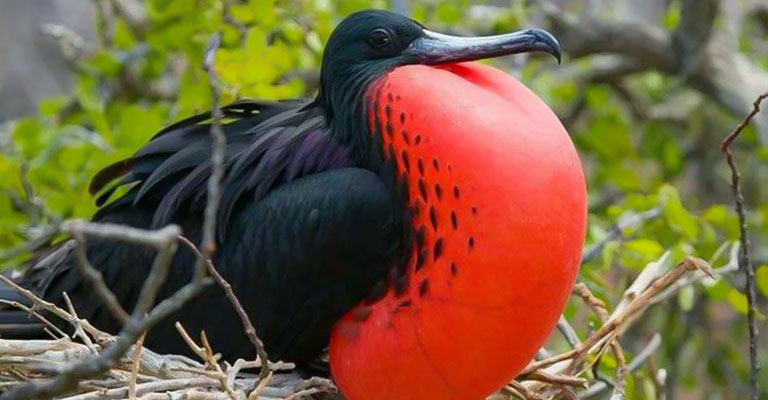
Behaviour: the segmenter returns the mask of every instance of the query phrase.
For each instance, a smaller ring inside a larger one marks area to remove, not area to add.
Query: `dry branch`
[[[757,97],[753,104],[753,108],[737,126],[721,143],[721,150],[725,155],[731,171],[731,185],[735,202],[735,207],[739,220],[741,249],[739,259],[739,266],[746,274],[746,294],[748,302],[747,314],[749,334],[750,376],[751,399],[758,400],[759,390],[757,377],[760,366],[757,353],[758,329],[756,321],[757,299],[754,268],[750,256],[750,243],[744,203],[744,198],[740,182],[740,174],[730,147],[731,144],[760,111],[761,102],[768,97],[768,92]]]
[[[176,242],[181,230],[173,226],[157,231],[150,231],[119,229],[113,226],[103,226],[99,224],[74,222],[64,225],[73,232],[85,235],[89,234],[101,237],[111,237],[150,244],[159,250],[149,275],[143,286],[139,296],[139,300],[130,318],[114,341],[102,352],[94,358],[81,361],[62,370],[52,379],[26,383],[18,386],[0,396],[2,400],[17,400],[54,397],[74,389],[84,380],[104,373],[110,370],[138,339],[144,332],[179,308],[201,290],[205,282],[204,276],[198,276],[191,282],[153,308],[158,291],[165,281],[170,263],[176,248]],[[141,233],[132,238],[133,233]],[[155,240],[147,243],[148,238]]]
[[[669,253],[665,253],[662,258],[649,264],[638,276],[625,293],[622,300],[614,309],[613,313],[609,314],[606,305],[598,299],[582,284],[576,284],[573,293],[583,298],[588,305],[603,320],[603,325],[572,349],[545,359],[531,362],[516,379],[517,383],[508,387],[507,393],[525,399],[531,398],[530,393],[538,395],[562,392],[565,385],[564,379],[584,379],[580,376],[589,369],[585,364],[592,365],[608,347],[612,349],[617,359],[617,381],[611,399],[623,398],[624,383],[627,375],[647,359],[659,345],[660,338],[655,336],[633,362],[627,366],[623,351],[618,344],[618,339],[644,311],[652,304],[658,295],[669,288],[689,271],[702,271],[709,276],[713,273],[708,264],[702,260],[688,256],[674,268],[667,271],[668,265]],[[604,382],[588,382],[590,388],[582,392],[582,397],[591,396],[607,388]],[[541,379],[542,376],[558,376],[558,381]],[[587,364],[590,355],[594,359]],[[567,393],[562,394],[567,397]]]
[[[212,119],[210,133],[213,144],[211,154],[212,171],[208,183],[208,197],[204,215],[202,252],[204,257],[198,257],[198,269],[205,267],[225,293],[227,298],[237,313],[244,327],[246,334],[262,362],[261,379],[265,379],[270,373],[268,355],[261,340],[257,335],[256,330],[232,289],[230,284],[218,273],[213,262],[213,257],[216,247],[216,219],[219,206],[221,187],[225,174],[224,161],[224,154],[226,147],[226,138],[222,126],[223,113],[219,105],[222,91],[221,83],[215,68],[215,55],[221,41],[221,34],[215,34],[210,40],[204,56],[203,68],[207,72],[212,95]],[[228,15],[229,3],[225,1],[223,5],[225,12],[225,16]]]

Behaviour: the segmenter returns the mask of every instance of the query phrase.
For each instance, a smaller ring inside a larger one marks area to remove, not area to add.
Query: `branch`
[[[730,147],[732,143],[759,112],[761,102],[768,97],[768,92],[757,97],[753,104],[753,108],[737,126],[721,143],[721,151],[725,154],[727,162],[731,170],[731,185],[735,202],[735,208],[739,218],[741,250],[739,260],[739,266],[746,274],[746,292],[748,303],[748,310],[747,314],[749,333],[750,377],[751,399],[758,400],[759,390],[757,377],[760,366],[757,353],[758,329],[755,317],[757,306],[754,269],[750,256],[750,241],[748,235],[748,227],[742,190],[740,183],[740,174]]]
[[[616,384],[614,386],[614,390],[611,396],[611,400],[619,400],[624,398],[625,394],[626,381],[628,373],[625,356],[617,337],[609,343],[617,360]],[[590,291],[584,283],[579,283],[574,286],[574,292],[581,297],[584,301],[600,319],[604,323],[609,317],[606,305],[603,301],[599,299]]]
[[[718,14],[720,5],[720,0],[683,0],[682,9],[680,15],[680,21],[677,28],[672,37],[672,45],[681,53],[676,59],[683,63],[679,67],[684,71],[691,71],[696,68],[696,64],[700,63],[711,38],[715,19]]]
[[[77,261],[75,264],[78,268],[83,276],[91,283],[96,292],[104,303],[107,308],[114,317],[123,324],[127,323],[129,319],[129,314],[123,308],[114,294],[109,289],[103,279],[102,274],[91,265],[87,257],[86,240],[82,232],[76,231],[71,233],[77,243],[76,250]]]
[[[213,147],[211,153],[212,172],[208,182],[208,200],[205,211],[205,218],[203,228],[202,258],[198,257],[198,264],[203,264],[224,292],[237,313],[245,329],[245,333],[256,350],[258,357],[262,360],[261,379],[266,379],[270,372],[268,356],[262,341],[258,337],[254,326],[233,291],[231,286],[218,272],[213,264],[212,257],[216,248],[216,218],[220,199],[221,183],[224,178],[224,154],[226,147],[226,137],[222,128],[223,114],[219,105],[222,91],[221,83],[215,68],[215,55],[221,40],[220,34],[216,34],[211,39],[206,50],[203,64],[203,68],[207,72],[212,95],[212,120],[210,134],[212,138]],[[224,1],[224,10],[228,10],[228,3]]]
[[[686,0],[681,13],[681,23],[674,35],[669,34],[661,28],[647,23],[624,21],[620,22],[588,17],[581,19],[567,13],[549,1],[542,3],[543,15],[549,20],[563,47],[572,58],[579,58],[600,54],[609,54],[621,56],[629,63],[634,63],[630,69],[627,65],[628,73],[655,70],[682,78],[684,82],[733,114],[745,115],[751,107],[752,100],[760,93],[768,89],[768,73],[750,60],[747,56],[712,39],[712,24],[717,15],[719,1],[715,0]],[[755,119],[763,143],[768,143],[768,114]]]
[[[655,333],[651,339],[646,345],[633,359],[628,366],[628,372],[631,373],[638,369],[651,355],[653,355],[660,346],[662,342],[662,338],[659,333]],[[591,386],[586,390],[579,394],[579,398],[585,399],[596,395],[608,388],[608,384],[602,381],[600,381]]]
[[[561,315],[556,326],[571,347],[574,348],[580,345],[580,341],[574,329],[567,320],[564,315]]]
[[[647,266],[625,292],[624,297],[612,314],[608,315],[605,305],[591,294],[584,285],[577,285],[573,292],[585,298],[587,303],[604,321],[603,325],[572,350],[541,360],[532,362],[515,378],[519,381],[526,380],[524,387],[535,393],[545,393],[546,383],[539,381],[530,381],[529,377],[537,375],[540,371],[552,376],[562,376],[576,378],[590,368],[580,368],[587,356],[593,354],[598,358],[610,346],[616,354],[618,382],[614,387],[614,398],[621,398],[623,394],[623,382],[628,373],[637,367],[637,363],[644,361],[650,354],[644,356],[635,362],[628,365],[623,361],[623,351],[618,345],[618,339],[629,326],[651,305],[658,295],[675,283],[688,271],[700,270],[711,275],[711,269],[705,261],[692,257],[687,257],[674,268],[670,270],[667,262],[669,251],[663,257]],[[525,398],[517,386],[507,388],[507,393],[512,393]],[[557,388],[566,395],[571,393],[562,385],[551,385]],[[651,343],[653,350],[659,345]],[[603,391],[604,387],[597,391]]]
[[[81,380],[107,372],[122,357],[144,332],[175,311],[199,292],[206,282],[202,275],[196,275],[192,282],[184,286],[170,297],[162,301],[152,309],[157,294],[167,276],[169,266],[176,249],[176,241],[180,234],[179,227],[170,226],[157,231],[144,231],[133,228],[126,228],[121,236],[115,226],[73,221],[64,225],[82,234],[90,234],[101,237],[109,237],[148,244],[158,249],[158,253],[148,277],[140,293],[138,302],[127,324],[125,324],[117,338],[99,355],[91,359],[79,362],[63,370],[54,378],[50,380],[30,382],[16,387],[0,396],[0,400],[17,400],[55,397],[76,388]],[[135,235],[142,231],[144,235]],[[154,238],[154,242],[147,239]]]
[[[263,343],[257,335],[255,328],[234,292],[231,286],[219,273],[211,261],[205,258],[194,245],[191,241],[184,237],[180,237],[180,241],[192,251],[195,253],[199,260],[201,259],[205,260],[205,264],[209,274],[213,277],[214,281],[223,289],[228,300],[232,305],[241,321],[244,327],[247,336],[252,344],[256,349],[258,357],[261,361],[261,379],[265,379],[271,372],[267,353],[264,347]]]
[[[94,327],[88,321],[79,319],[62,309],[51,303],[41,299],[30,291],[19,286],[10,279],[0,273],[0,281],[20,294],[30,300],[33,304],[34,308],[43,309],[49,312],[65,321],[67,321],[75,327],[79,325],[98,342],[105,342],[110,340],[110,336]]]

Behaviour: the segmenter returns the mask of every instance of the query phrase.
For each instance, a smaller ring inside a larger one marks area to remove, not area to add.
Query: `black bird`
[[[309,361],[327,346],[331,329],[342,315],[363,301],[374,302],[392,288],[401,293],[408,284],[406,273],[418,235],[410,221],[416,211],[408,206],[410,191],[391,155],[382,148],[381,132],[371,124],[369,91],[376,80],[397,67],[412,64],[444,64],[530,51],[546,52],[560,57],[556,40],[543,30],[532,30],[486,38],[460,38],[432,33],[415,21],[390,12],[370,10],[352,14],[336,28],[325,47],[319,92],[313,100],[265,101],[240,101],[222,108],[227,123],[223,127],[227,140],[225,159],[226,175],[218,217],[218,250],[214,259],[217,269],[228,280],[256,326],[270,356],[274,360]],[[131,157],[104,168],[93,179],[90,189],[100,207],[92,221],[124,224],[142,228],[156,228],[175,222],[192,241],[199,243],[207,182],[211,172],[210,112],[182,120],[162,130]],[[231,306],[218,287],[210,287],[171,317],[151,329],[144,344],[163,353],[189,353],[173,326],[179,320],[193,335],[205,329],[214,349],[228,359],[255,355]],[[65,243],[48,250],[17,281],[47,300],[63,305],[62,293],[68,293],[79,316],[112,333],[121,328],[74,266],[73,245]],[[87,241],[87,255],[126,310],[133,307],[156,252],[145,247],[102,239]],[[4,337],[32,337],[42,335],[42,326],[18,312],[5,308],[0,314],[0,334]],[[170,275],[158,298],[162,299],[191,280],[195,258],[189,250],[180,247],[172,263]],[[1,297],[18,298],[7,287]],[[117,188],[127,188],[127,193],[115,198]]]

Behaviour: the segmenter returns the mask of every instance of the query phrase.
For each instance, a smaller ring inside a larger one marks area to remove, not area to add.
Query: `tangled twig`
[[[508,386],[505,393],[525,399],[534,399],[530,393],[537,395],[555,390],[567,398],[571,390],[567,387],[589,385],[589,389],[582,392],[581,397],[591,396],[603,390],[608,386],[603,382],[590,383],[580,376],[590,368],[584,366],[588,356],[593,355],[595,362],[607,348],[611,348],[617,360],[617,379],[611,399],[623,399],[626,380],[629,373],[638,368],[641,363],[648,359],[659,344],[661,338],[655,337],[633,362],[627,365],[623,351],[618,342],[619,336],[656,300],[658,295],[668,289],[688,271],[701,271],[710,276],[714,273],[707,263],[697,258],[687,257],[674,268],[667,272],[669,253],[665,253],[660,259],[647,265],[625,292],[623,299],[610,314],[605,304],[591,293],[585,284],[577,284],[574,289],[574,294],[582,298],[604,324],[571,350],[540,360],[531,362],[516,379],[516,383]],[[521,390],[522,386],[528,391]]]

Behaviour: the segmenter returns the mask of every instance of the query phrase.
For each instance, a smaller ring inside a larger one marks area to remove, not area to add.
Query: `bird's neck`
[[[380,74],[372,74],[368,71],[352,72],[347,79],[333,82],[321,82],[321,88],[314,103],[324,107],[330,133],[335,140],[351,149],[355,163],[359,166],[381,174],[385,170],[390,169],[384,159],[381,149],[381,133],[377,132],[379,124],[373,124],[369,116],[375,100],[373,93],[377,90]]]

